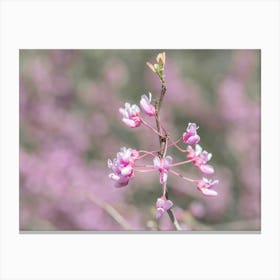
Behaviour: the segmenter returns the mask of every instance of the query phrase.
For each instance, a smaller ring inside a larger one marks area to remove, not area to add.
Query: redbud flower
[[[140,105],[143,112],[150,116],[155,116],[156,110],[155,112],[155,107],[151,104],[152,96],[150,92],[149,93],[149,97],[146,96],[148,95],[143,95],[141,96]]]
[[[214,173],[214,169],[211,165],[205,164],[212,158],[212,154],[202,150],[201,146],[197,144],[195,147],[195,151],[191,146],[188,146],[187,153],[187,159],[192,161],[194,165],[194,166],[198,167],[201,171],[202,172],[206,174],[212,174]]]
[[[141,125],[140,114],[139,116],[140,110],[140,109],[136,104],[130,105],[130,103],[125,103],[125,107],[123,108],[119,108],[119,111],[123,116],[122,120],[128,127],[133,128],[137,127]]]
[[[121,151],[117,153],[117,160],[122,164],[126,165],[127,164],[134,164],[135,159],[136,159],[139,155],[138,151],[130,148],[123,147],[119,150]]]
[[[171,200],[167,200],[164,196],[162,197],[157,199],[156,206],[157,210],[156,211],[156,218],[159,219],[162,215],[162,214],[168,210],[173,206],[173,202]]]
[[[197,129],[200,128],[194,123],[189,123],[187,128],[186,131],[187,132],[184,132],[182,136],[184,144],[188,144],[192,146],[195,145],[200,141],[200,137],[197,133]]]
[[[160,183],[163,184],[167,181],[168,173],[169,168],[172,163],[173,159],[171,156],[165,156],[167,157],[160,159],[159,157],[155,157],[153,160],[155,170],[156,168],[160,173]]]
[[[198,182],[196,188],[201,191],[204,195],[209,196],[215,196],[219,194],[214,190],[211,189],[213,186],[219,183],[219,181],[217,180],[211,181],[213,180],[209,180],[206,178],[204,178]]]
[[[117,153],[117,157],[113,161],[109,159],[108,162],[108,166],[111,170],[112,168],[113,173],[109,174],[109,178],[110,178],[115,181],[115,187],[118,188],[128,185],[129,181],[134,175],[134,162],[137,157],[138,157],[138,153],[137,151],[130,148],[128,148],[128,149],[124,147],[119,150],[121,151]]]

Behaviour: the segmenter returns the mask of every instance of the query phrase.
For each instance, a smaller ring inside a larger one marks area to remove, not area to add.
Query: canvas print
[[[140,232],[146,233],[183,232],[261,232],[260,136],[261,104],[261,51],[252,49],[236,50],[93,50],[31,50],[23,49],[19,51],[20,115],[20,185],[19,228],[21,232],[47,232],[76,231],[97,233]]]

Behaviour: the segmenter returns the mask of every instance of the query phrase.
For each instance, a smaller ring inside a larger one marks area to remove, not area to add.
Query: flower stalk
[[[167,150],[168,144],[167,146],[167,141],[168,137],[166,131],[164,137],[160,136],[162,135],[162,127],[160,121],[160,111],[162,104],[163,100],[167,90],[165,78],[163,72],[162,73],[159,77],[161,82],[161,91],[159,99],[155,106],[156,110],[156,119],[155,117],[157,129],[159,136],[160,150],[158,154],[160,158],[165,157]],[[181,227],[177,220],[175,215],[171,208],[170,207],[167,211],[168,215],[176,230],[181,230]],[[167,184],[166,182],[163,187],[163,196],[168,200]],[[164,59],[165,57],[165,52],[164,54]]]

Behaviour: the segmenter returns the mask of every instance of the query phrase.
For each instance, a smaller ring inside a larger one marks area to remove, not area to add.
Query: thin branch
[[[163,138],[164,137],[161,133],[161,131],[159,131],[152,127],[151,125],[141,118],[142,123],[147,127],[150,129],[160,137],[158,138]]]
[[[170,165],[170,167],[173,167],[186,164],[187,163],[191,163],[189,162],[195,161],[193,159],[191,160],[189,160],[176,163]]]
[[[165,156],[167,149],[168,145],[167,144],[167,135],[166,131],[162,126],[160,121],[160,117],[159,115],[164,96],[166,94],[166,90],[167,90],[165,81],[164,76],[163,74],[160,78],[162,84],[160,96],[159,100],[155,107],[156,109],[156,115],[155,117],[157,129],[159,136],[160,149],[159,156],[161,158]],[[181,228],[172,210],[170,209],[168,210],[167,211],[168,215],[176,230],[181,230]],[[163,190],[165,198],[168,198],[167,186],[165,184]],[[164,135],[166,136],[162,137],[162,133],[164,129]]]
[[[176,144],[181,140],[179,139],[175,141],[173,140],[169,137],[168,139],[169,139],[172,144],[171,146],[172,146],[176,147],[179,151],[183,152],[187,152],[187,149],[183,149],[179,146]]]
[[[153,172],[158,171],[154,169],[140,170],[142,169],[137,170],[139,169],[134,169],[134,171],[139,172],[145,173],[148,172]]]
[[[93,203],[101,208],[112,218],[120,225],[126,230],[132,230],[133,228],[131,226],[119,212],[113,207],[107,203],[101,201],[95,197],[94,197],[87,192],[86,191],[85,195],[89,201],[90,200]]]
[[[167,90],[165,81],[163,77],[160,77],[160,79],[162,83],[162,87],[159,100],[157,104],[156,102],[156,115],[155,117],[157,129],[160,135],[162,135],[162,131],[161,126],[160,119],[159,115],[160,111],[164,96],[166,94],[166,90]],[[159,156],[162,157],[163,155],[163,150],[164,152],[163,146],[166,141],[167,137],[166,135],[165,137],[159,136],[160,149]]]
[[[171,169],[169,171],[175,175],[178,176],[183,179],[189,182],[197,182],[200,180],[189,179],[191,178],[186,177],[179,173]]]
[[[165,135],[167,134],[167,132],[163,125],[162,124],[159,119],[158,119],[158,123],[160,127]],[[157,118],[159,118],[158,117],[156,113],[155,117]]]
[[[142,164],[144,165],[137,165],[133,166],[137,168],[138,167],[142,168],[140,167],[154,168],[154,165],[148,165]]]
[[[167,212],[169,216],[169,217],[173,224],[177,231],[178,229],[178,231],[182,230],[182,229],[175,216],[172,210],[173,209],[169,209],[168,211],[167,209]]]
[[[136,160],[142,159],[143,158],[149,155],[151,155],[155,157],[156,156],[157,156],[158,151],[145,151],[141,150],[143,151],[138,151],[140,154],[141,152],[145,154],[142,155],[137,157]]]
[[[159,114],[161,107],[164,96],[165,95],[167,90],[166,83],[164,77],[162,77],[161,80],[162,86],[161,93],[158,105],[158,114]]]
[[[166,156],[168,144],[168,139],[166,139],[164,143],[163,150],[163,155],[162,153],[163,158]]]

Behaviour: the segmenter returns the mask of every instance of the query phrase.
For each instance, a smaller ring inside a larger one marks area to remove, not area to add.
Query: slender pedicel
[[[189,182],[199,182],[200,180],[191,179],[187,177],[186,177],[179,173],[171,169],[170,168],[170,172],[177,176],[178,176],[183,179]]]
[[[141,122],[155,133],[159,136],[163,138],[165,137],[162,135],[154,128],[144,120],[141,118]]]
[[[193,161],[194,160],[186,160],[188,161],[184,161],[180,162],[170,165],[170,167],[173,167],[183,165],[187,163],[189,163]]]

